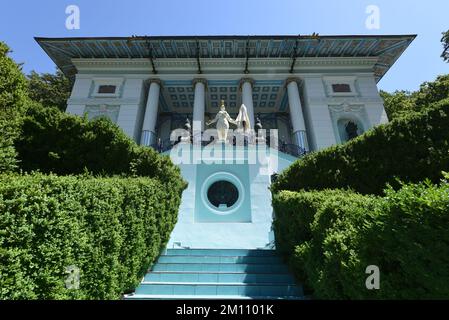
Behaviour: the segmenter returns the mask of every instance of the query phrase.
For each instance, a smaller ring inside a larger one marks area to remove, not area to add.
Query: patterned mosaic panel
[[[206,111],[215,112],[221,105],[221,100],[224,100],[229,113],[238,113],[242,99],[242,94],[239,88],[239,81],[230,80],[232,81],[209,81],[206,94]],[[190,81],[167,81],[163,87],[161,102],[162,110],[165,112],[170,111],[179,113],[182,112],[192,112],[194,103],[194,90]],[[254,84],[253,91],[253,100],[255,111],[264,112],[268,112],[283,108],[285,108],[286,89],[284,89],[282,80],[276,81],[258,81]]]
[[[265,83],[256,83],[253,88],[253,101],[255,109],[264,108],[274,109],[279,107],[279,102],[282,96],[283,90],[282,83],[273,84]]]
[[[113,123],[117,123],[117,121],[120,109],[120,106],[102,105],[90,105],[85,107],[85,112],[88,116],[88,119],[91,120],[98,118],[104,117],[110,119]]]
[[[187,111],[185,110],[193,109],[194,101],[194,90],[191,82],[175,82],[173,83],[168,83],[164,84],[164,88],[163,92],[165,104],[167,105],[169,110],[180,112]]]
[[[221,105],[221,100],[224,100],[227,107],[229,113],[238,113],[238,108],[240,107],[241,99],[241,94],[239,90],[239,81],[211,81],[208,83],[207,102],[207,109],[211,111],[217,110]]]

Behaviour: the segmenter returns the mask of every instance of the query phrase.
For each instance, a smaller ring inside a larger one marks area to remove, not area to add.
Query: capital
[[[208,79],[202,78],[195,78],[194,80],[193,78],[192,84],[194,88],[195,88],[195,87],[197,83],[201,83],[207,88],[208,81],[206,80]]]
[[[239,87],[240,91],[241,91],[244,84],[245,83],[250,83],[252,88],[254,87],[255,81],[251,78],[245,77],[240,80]]]
[[[285,82],[285,86],[288,86],[290,83],[295,82],[298,84],[301,84],[301,80],[298,78],[294,77],[291,77],[287,78]]]
[[[152,85],[150,84],[155,83],[158,84],[161,88],[162,86],[162,81],[160,79],[154,78],[152,79],[150,79],[147,81],[148,85]]]

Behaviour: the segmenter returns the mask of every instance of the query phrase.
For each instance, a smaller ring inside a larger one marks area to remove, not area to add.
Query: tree
[[[441,56],[442,57],[444,61],[449,62],[449,30],[445,32],[443,32],[443,35],[441,41],[443,45],[443,52]]]
[[[16,152],[14,146],[14,140],[18,137],[20,116],[24,111],[27,104],[27,83],[26,79],[22,73],[20,66],[11,59],[8,55],[10,51],[9,47],[4,43],[0,41],[0,172],[13,170],[16,166]]]
[[[27,83],[20,66],[11,59],[8,55],[10,51],[9,47],[4,43],[0,41],[0,99],[1,117],[6,118],[10,118],[12,113],[20,112],[26,104],[27,92]]]
[[[402,90],[398,90],[393,93],[389,93],[384,91],[380,91],[380,94],[384,101],[385,110],[390,121],[394,119],[402,116],[411,112],[413,112],[414,108],[414,103],[411,92]]]
[[[424,82],[420,87],[419,91],[415,95],[416,110],[421,110],[432,104],[442,100],[449,97],[449,74],[443,75],[438,76],[436,80],[431,82]]]
[[[449,74],[438,76],[435,81],[422,83],[419,90],[414,92],[404,91],[395,91],[394,93],[390,93],[383,91],[380,92],[381,96],[384,100],[384,106],[390,121],[408,114],[420,112],[428,108],[433,104],[449,97]]]
[[[65,111],[67,104],[67,100],[70,96],[72,86],[69,79],[59,70],[55,74],[45,73],[39,74],[33,70],[28,78],[29,95],[31,99],[42,104],[44,106],[54,106],[63,111]]]

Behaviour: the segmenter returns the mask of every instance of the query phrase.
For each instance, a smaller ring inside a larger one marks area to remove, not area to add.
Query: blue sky
[[[287,34],[292,35],[318,33],[322,35],[361,34],[418,34],[418,38],[414,42],[379,84],[380,88],[389,91],[397,89],[416,90],[422,82],[433,80],[437,75],[449,73],[449,64],[443,62],[440,56],[442,49],[440,41],[442,31],[449,29],[449,1],[445,0],[313,0],[309,1],[301,0],[152,0],[41,0],[37,1],[21,0],[3,0],[0,15],[0,40],[5,41],[13,50],[13,59],[24,64],[24,71],[53,72],[55,67],[52,62],[34,41],[33,36],[54,37],[154,35],[264,35]],[[71,4],[79,6],[81,13],[81,30],[67,30],[65,26],[66,17],[65,8]],[[377,5],[380,10],[380,30],[369,30],[364,26],[368,15],[365,11],[368,5]]]

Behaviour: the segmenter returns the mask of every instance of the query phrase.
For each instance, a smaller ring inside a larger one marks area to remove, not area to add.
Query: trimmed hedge
[[[124,133],[119,127],[108,120],[103,118],[91,121],[84,117],[75,116],[62,112],[55,108],[34,107],[28,110],[22,125],[22,135],[16,142],[16,148],[20,162],[20,168],[27,172],[38,170],[45,173],[54,173],[62,175],[71,174],[81,174],[87,171],[94,174],[111,175],[132,175],[153,177],[176,186],[174,188],[182,191],[186,185],[181,176],[179,168],[174,165],[168,156],[162,156],[151,148],[139,146]]]
[[[449,185],[446,181],[438,187],[427,182],[414,185],[405,185],[400,190],[386,189],[386,197],[365,196],[349,191],[336,190],[332,191],[296,192],[284,191],[274,195],[273,204],[276,214],[274,225],[278,250],[286,257],[299,280],[304,281],[313,292],[316,298],[327,299],[448,299],[449,293]],[[367,290],[365,284],[367,278],[366,269],[370,264],[380,267],[380,290]]]
[[[350,188],[362,194],[381,194],[388,183],[395,187],[399,187],[398,179],[407,182],[419,182],[428,178],[435,183],[439,180],[441,171],[449,169],[449,100],[447,99],[435,105],[424,113],[397,119],[388,124],[376,127],[357,138],[343,145],[337,145],[308,155],[296,162],[282,173],[272,187],[273,192],[284,190],[298,191],[302,189],[307,190],[322,190],[327,189]]]
[[[91,176],[70,176],[60,177],[53,175],[34,174],[36,175],[0,175],[0,299],[117,299],[125,292],[136,287],[147,268],[157,257],[168,240],[177,219],[177,213],[180,202],[180,193],[167,190],[167,186],[156,179],[142,178],[95,178]],[[65,269],[75,265],[80,271],[80,290],[71,290],[66,288],[65,282],[68,276]]]

